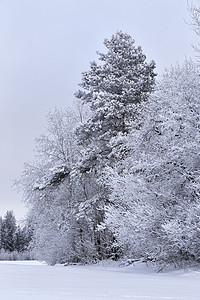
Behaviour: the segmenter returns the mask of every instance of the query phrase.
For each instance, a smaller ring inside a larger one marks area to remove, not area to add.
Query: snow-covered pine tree
[[[15,250],[19,251],[17,252],[22,252],[24,249],[24,237],[21,227],[18,225],[16,229],[15,236]]]
[[[2,221],[1,232],[1,241],[2,247],[4,250],[13,251],[15,250],[16,232],[16,220],[14,215],[12,211],[7,211],[7,212]]]
[[[19,252],[27,251],[29,248],[33,235],[33,230],[30,226],[26,225],[22,227],[18,225],[16,229],[15,236],[15,250]]]
[[[116,137],[120,133],[125,134],[129,132],[130,126],[135,116],[137,104],[147,100],[154,87],[156,74],[154,72],[155,64],[153,61],[149,63],[146,62],[146,57],[143,53],[141,47],[136,47],[134,39],[126,33],[120,31],[112,36],[110,40],[105,39],[104,44],[108,50],[106,54],[98,52],[100,63],[92,62],[89,71],[82,73],[82,81],[80,85],[81,89],[75,95],[85,103],[89,103],[93,115],[83,124],[77,130],[77,136],[79,143],[90,148],[95,146],[95,152],[99,152],[106,157],[110,153],[109,142],[112,137]]]
[[[2,229],[2,218],[0,215],[0,250],[2,247],[2,237],[1,239],[2,233],[1,235]]]
[[[104,44],[107,49],[107,54],[96,52],[99,56],[100,63],[92,62],[89,71],[82,74],[82,81],[80,85],[81,89],[74,95],[85,103],[89,104],[92,114],[90,118],[84,123],[79,126],[76,131],[78,143],[84,147],[83,155],[79,164],[80,180],[83,184],[83,203],[81,205],[81,211],[82,219],[85,212],[85,220],[89,228],[92,227],[97,258],[103,258],[111,254],[111,246],[113,238],[109,231],[103,225],[106,204],[109,200],[109,190],[104,173],[105,167],[111,167],[120,159],[124,157],[123,149],[121,157],[118,152],[118,140],[126,136],[130,132],[131,125],[137,114],[137,108],[138,104],[147,100],[154,87],[156,74],[154,73],[155,65],[153,61],[149,63],[146,62],[146,57],[143,53],[141,47],[136,47],[135,42],[131,36],[120,31],[113,35],[110,40],[105,39]]]

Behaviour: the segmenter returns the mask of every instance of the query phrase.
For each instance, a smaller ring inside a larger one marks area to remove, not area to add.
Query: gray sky
[[[25,212],[24,205],[20,202],[21,197],[12,187],[12,181],[19,176],[23,168],[23,162],[32,160],[33,156],[34,139],[44,131],[46,114],[55,107],[63,108],[71,103],[74,98],[73,94],[77,89],[77,84],[81,78],[81,72],[88,70],[90,61],[97,59],[96,50],[104,51],[103,40],[109,37],[118,30],[122,30],[128,33],[135,39],[136,45],[141,45],[148,60],[155,59],[157,66],[157,71],[160,75],[165,68],[183,60],[195,56],[191,44],[197,44],[198,40],[185,21],[190,22],[190,14],[187,8],[187,0],[52,0],[0,0],[0,137],[1,141],[0,154],[0,215],[4,215],[7,210],[13,210],[18,219],[23,217]],[[193,3],[200,4],[200,0],[194,0]]]

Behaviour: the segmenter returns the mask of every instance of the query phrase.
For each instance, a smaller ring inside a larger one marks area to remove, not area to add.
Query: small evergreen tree
[[[0,250],[2,247],[2,217],[0,217]]]
[[[25,244],[24,237],[25,239],[23,232],[23,231],[19,225],[18,225],[16,229],[15,236],[15,250],[19,251],[17,252],[22,252],[24,249],[24,242]]]
[[[1,232],[1,238],[2,248],[4,248],[4,250],[13,251],[15,250],[16,234],[16,227],[17,229],[16,221],[15,217],[12,211],[7,211],[7,212],[5,216],[2,221]]]

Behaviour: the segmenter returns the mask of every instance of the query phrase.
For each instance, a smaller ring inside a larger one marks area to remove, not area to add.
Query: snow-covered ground
[[[112,267],[106,264],[90,266],[67,266],[65,267],[60,265],[52,267],[39,262],[6,262],[0,262],[0,300],[69,300],[102,299],[117,300],[121,299],[146,300],[150,299],[155,300],[159,299],[184,300],[200,300],[200,272],[196,271],[178,271],[162,273],[155,273],[150,269],[141,264],[134,267]]]

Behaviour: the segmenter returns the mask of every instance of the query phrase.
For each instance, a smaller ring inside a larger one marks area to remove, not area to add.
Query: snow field
[[[113,300],[131,299],[136,300],[155,300],[159,299],[172,300],[200,300],[200,272],[190,271],[177,271],[157,274],[143,265],[132,267],[113,267],[105,265],[83,266],[68,266],[64,267],[60,265],[52,267],[40,262],[8,262],[4,261],[0,263],[0,299],[5,300],[90,300],[102,299]]]

